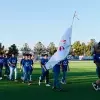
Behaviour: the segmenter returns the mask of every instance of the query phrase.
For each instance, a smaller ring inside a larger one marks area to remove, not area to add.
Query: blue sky
[[[75,20],[73,29],[72,42],[78,40],[86,42],[90,40],[89,39],[93,38],[99,41],[100,31],[100,0],[0,0],[0,42],[3,42],[4,45],[8,46],[14,43],[15,43],[19,46],[22,46],[26,41],[31,47],[39,41],[42,41],[43,44],[48,45],[50,41],[51,42],[54,41],[57,46],[62,35],[71,24],[74,11],[76,10],[80,19],[79,21],[77,20]]]

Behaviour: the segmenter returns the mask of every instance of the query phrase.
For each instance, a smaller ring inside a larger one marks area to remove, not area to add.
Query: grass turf
[[[45,85],[43,84],[40,86],[38,86],[38,77],[40,76],[41,72],[40,67],[39,69],[39,64],[35,64],[34,67],[35,67],[33,73],[33,84],[30,86],[29,86],[26,84],[22,84],[20,79],[18,83],[7,81],[6,79],[1,81],[0,82],[0,99],[3,100],[16,100],[20,99],[25,100],[41,100],[39,99],[48,100],[81,100],[96,100],[100,99],[100,93],[99,91],[97,92],[94,90],[91,84],[93,82],[97,79],[97,77],[95,71],[95,65],[91,62],[86,61],[84,62],[80,61],[82,62],[71,62],[70,65],[70,72],[68,72],[68,76],[67,83],[68,81],[67,85],[62,85],[65,91],[63,92],[52,91],[51,87],[45,87]],[[50,82],[52,83],[53,78],[52,73],[52,71],[50,71]],[[19,73],[18,72],[19,76],[21,75],[20,71]]]

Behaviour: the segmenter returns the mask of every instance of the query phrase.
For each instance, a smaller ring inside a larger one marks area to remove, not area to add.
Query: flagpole
[[[73,26],[74,21],[76,12],[75,10],[73,17],[71,26]]]
[[[76,12],[75,10],[73,17],[71,26],[73,26],[74,20],[76,17],[78,21],[79,19],[76,14]]]

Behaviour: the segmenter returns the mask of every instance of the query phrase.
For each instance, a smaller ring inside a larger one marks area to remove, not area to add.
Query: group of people
[[[51,89],[61,91],[62,89],[60,83],[65,84],[66,84],[66,82],[67,70],[69,70],[69,68],[68,63],[69,63],[67,58],[65,58],[65,59],[61,61],[53,67],[53,75],[54,79],[53,88]],[[43,80],[47,80],[45,81],[46,85],[46,86],[50,86],[49,81],[49,70],[46,70],[46,66],[45,66],[48,61],[48,56],[46,53],[41,60],[40,62],[42,70],[42,74],[39,78],[39,84],[40,86],[42,81],[43,83]],[[59,75],[60,77],[60,68],[62,71],[62,77],[61,81],[60,81],[59,77],[60,79]]]
[[[6,77],[10,80],[18,81],[17,70],[18,63],[17,58],[13,53],[10,57],[6,54],[7,55],[0,54],[0,80],[4,79],[3,78],[2,76],[3,67],[5,67],[4,70],[5,68],[5,72],[4,76],[8,76]],[[58,90],[60,91],[61,89],[60,83],[65,84],[66,84],[66,78],[67,70],[69,70],[69,68],[68,63],[69,63],[67,58],[57,64],[53,67],[53,73],[54,81],[53,88],[51,89]],[[28,85],[30,85],[32,81],[33,63],[34,65],[33,59],[31,54],[24,54],[23,57],[20,62],[20,66],[21,66],[20,68],[22,69],[22,73],[21,78],[23,83],[28,83]],[[46,66],[45,66],[49,59],[48,60],[48,55],[46,54],[44,54],[40,60],[41,72],[41,74],[39,78],[39,83],[38,81],[39,87],[44,80],[46,84],[46,86],[51,86],[49,80],[49,70],[46,69]],[[62,78],[60,82],[59,75],[60,77],[60,72],[62,69]]]
[[[17,61],[18,63],[17,58],[15,55],[16,54],[11,54],[13,55],[9,56],[6,54],[7,55],[0,54],[0,80],[4,79],[3,78],[2,75],[3,77],[2,73],[3,71],[3,67],[5,67],[5,72],[4,76],[8,76],[6,77],[10,80],[13,80],[17,82],[18,81],[17,72],[17,63],[18,65]],[[24,82],[28,82],[29,86],[31,83],[30,83],[32,79],[31,79],[33,68],[33,59],[30,57],[33,55],[29,54],[24,54],[23,57],[20,62],[21,70],[22,68],[23,73],[21,77],[22,81],[23,79],[23,84]]]
[[[18,63],[17,58],[15,55],[16,54],[12,54],[11,56],[0,54],[0,80],[4,79],[3,78],[2,75],[3,70],[3,66],[5,68],[5,72],[4,76],[5,76],[10,80],[18,81],[17,72],[17,67]],[[51,89],[56,90],[57,90],[61,91],[62,89],[60,83],[65,84],[66,84],[66,78],[68,69],[69,71],[69,66],[68,64],[69,62],[67,58],[65,58],[65,59],[56,64],[53,68],[53,75],[54,79],[53,88]],[[28,83],[28,85],[31,85],[32,80],[33,64],[34,64],[33,59],[31,54],[24,54],[22,60],[21,58],[20,65],[22,70],[22,74],[21,78],[23,82],[24,83]],[[51,86],[49,80],[49,70],[46,69],[46,63],[47,63],[49,59],[48,60],[48,55],[46,54],[44,54],[40,60],[41,72],[41,74],[39,78],[39,83],[38,81],[39,87],[44,80],[46,84],[46,86]],[[100,90],[100,41],[98,44],[94,46],[94,53],[93,51],[94,62],[96,65],[96,71],[99,79],[96,82],[92,83],[93,86],[96,91],[99,90]],[[62,79],[60,79],[60,72],[62,69]]]

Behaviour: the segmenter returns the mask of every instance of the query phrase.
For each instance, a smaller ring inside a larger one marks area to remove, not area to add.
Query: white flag
[[[72,29],[72,25],[71,27],[67,29],[66,33],[63,35],[59,44],[59,46],[56,53],[54,54],[46,64],[46,69],[51,69],[52,68],[58,63],[63,60],[68,56],[71,46],[71,41]]]

